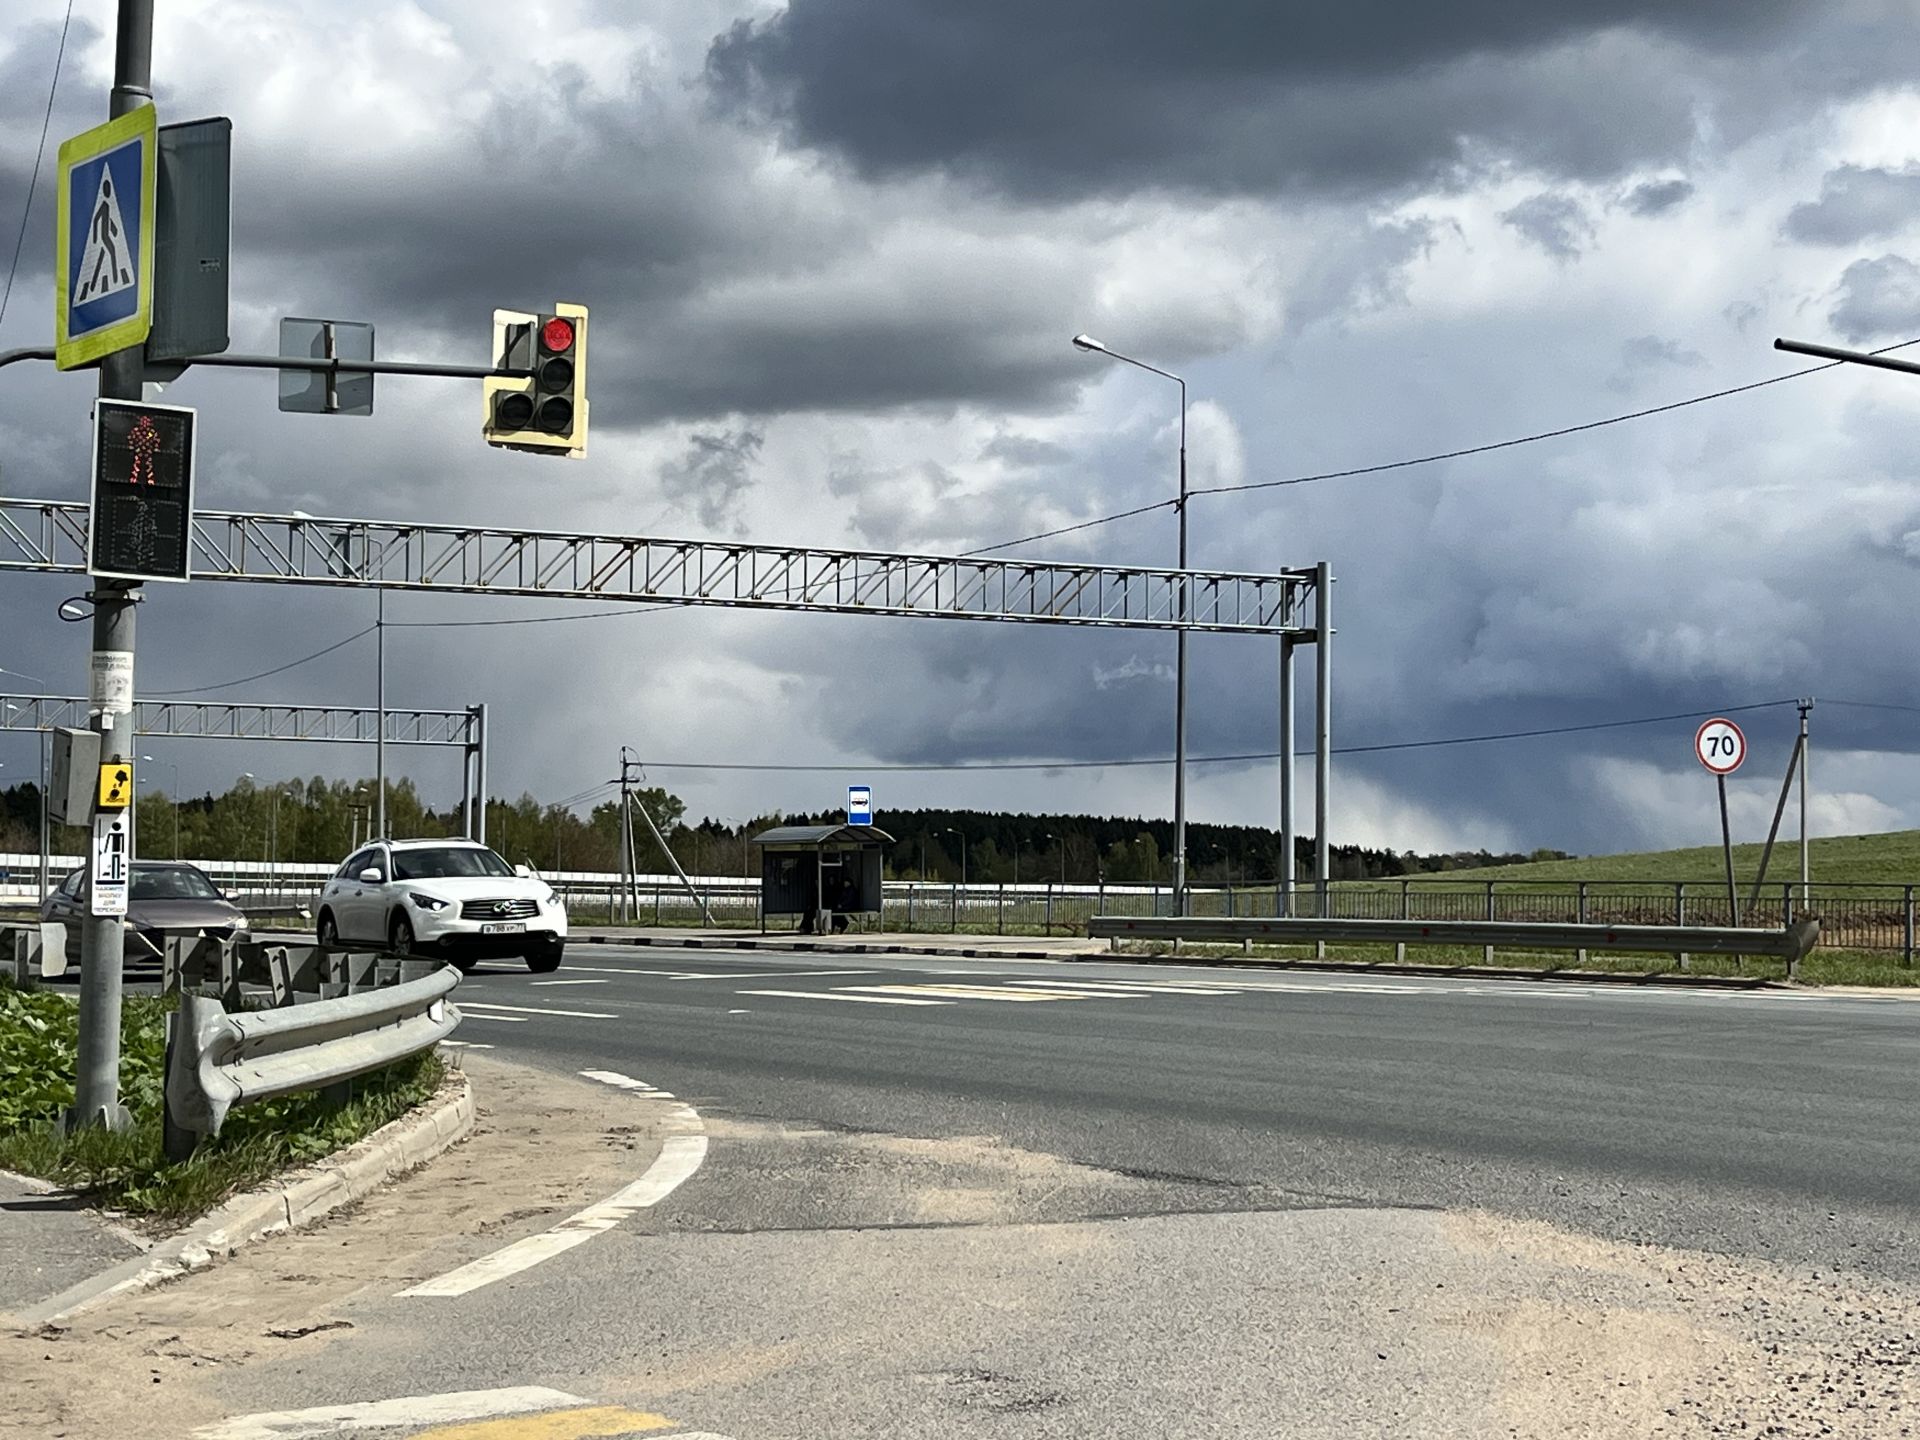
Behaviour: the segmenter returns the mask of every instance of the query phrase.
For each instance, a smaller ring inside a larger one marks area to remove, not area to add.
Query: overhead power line
[[[871,773],[996,772],[1074,770],[1168,766],[1175,763],[1172,756],[1101,760],[987,761],[905,764],[672,762],[649,759],[648,768],[677,770],[816,773],[828,772]],[[1727,707],[1562,726],[1339,747],[1333,747],[1332,754],[1366,754],[1494,742],[1616,729],[1795,705],[1793,700],[1777,700]],[[1188,765],[1244,763],[1278,760],[1282,751],[1188,757]],[[1314,754],[1310,749],[1295,752],[1300,758]]]
[[[73,0],[68,0],[59,39],[40,136],[22,210],[15,248],[4,289],[0,291],[0,324],[3,320],[19,266],[33,200],[42,163],[73,11]]]
[[[230,688],[283,673],[301,666],[334,652],[380,628],[376,625],[367,627],[308,655],[271,669],[235,679],[204,686],[144,692],[156,698],[172,698],[206,693]]]
[[[1617,415],[1497,441],[1379,464],[1227,486],[1191,488],[1190,496],[1229,494],[1283,488],[1373,475],[1479,455],[1604,428],[1751,392],[1834,368],[1846,362],[1830,361],[1747,383]],[[1114,522],[1178,504],[1178,500],[1170,499],[967,552],[968,556],[982,555]],[[1885,354],[1920,344],[1920,336],[1868,353]]]

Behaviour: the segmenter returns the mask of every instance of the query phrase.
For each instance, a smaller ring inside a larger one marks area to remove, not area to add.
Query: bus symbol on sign
[[[1696,756],[1704,767],[1716,775],[1725,776],[1737,770],[1746,758],[1747,743],[1743,732],[1735,722],[1720,716],[1705,721],[1697,731],[1695,741]]]

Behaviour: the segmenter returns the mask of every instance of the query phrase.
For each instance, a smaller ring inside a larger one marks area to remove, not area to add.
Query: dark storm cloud
[[[1640,217],[1652,217],[1662,214],[1680,204],[1694,194],[1695,186],[1683,177],[1666,180],[1643,182],[1628,192],[1623,203],[1630,212]]]
[[[1680,160],[1712,121],[1720,91],[1784,68],[1787,80],[1768,95],[1773,110],[1863,89],[1890,72],[1916,30],[1914,15],[1868,0],[1808,7],[1781,0],[1681,5],[1648,0],[1484,0],[1438,5],[1419,0],[1362,0],[1346,5],[1232,0],[1183,7],[1158,0],[988,0],[956,7],[941,0],[795,0],[771,19],[739,22],[711,48],[708,81],[723,107],[777,119],[796,143],[838,152],[869,176],[946,169],[1025,196],[1119,193],[1154,187],[1221,192],[1314,191],[1353,194],[1445,181],[1463,169],[1502,159],[1576,178],[1608,177],[1636,164]],[[1804,36],[1816,29],[1843,54],[1806,62]]]
[[[1811,244],[1850,245],[1899,233],[1913,224],[1920,201],[1920,171],[1842,165],[1823,178],[1819,200],[1797,204],[1788,214],[1782,230],[1789,238]]]
[[[1874,259],[1860,259],[1848,265],[1838,284],[1838,299],[1829,315],[1831,325],[1843,336],[1854,343],[1896,335],[1905,336],[1920,332],[1920,267],[1902,256],[1890,254]]]
[[[1542,193],[1527,198],[1500,214],[1505,223],[1553,257],[1565,261],[1577,258],[1593,240],[1593,223],[1584,206],[1570,196]]]
[[[763,432],[745,429],[716,432],[693,432],[683,455],[661,467],[659,474],[661,493],[680,508],[694,514],[711,530],[736,519],[738,502],[755,482],[755,470],[764,442]]]

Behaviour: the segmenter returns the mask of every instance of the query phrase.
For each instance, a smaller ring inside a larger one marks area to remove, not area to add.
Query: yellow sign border
[[[101,763],[99,774],[99,795],[98,808],[104,810],[120,810],[130,808],[135,786],[132,761],[117,761]],[[115,773],[125,771],[127,784],[126,798],[118,800],[111,798],[116,786]]]
[[[151,103],[62,142],[58,151],[54,268],[56,365],[61,371],[95,363],[105,355],[144,343],[151,332],[154,278],[154,230],[157,213],[157,112]],[[72,168],[137,139],[145,147],[141,169],[139,284],[138,308],[131,317],[77,339],[69,335],[68,255],[71,232],[70,175]]]

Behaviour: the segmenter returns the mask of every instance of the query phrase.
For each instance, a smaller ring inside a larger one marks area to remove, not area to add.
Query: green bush
[[[69,995],[50,991],[20,991],[0,982],[0,1168],[36,1175],[85,1193],[97,1203],[167,1221],[190,1217],[291,1164],[318,1159],[367,1135],[432,1095],[445,1071],[437,1055],[427,1052],[355,1080],[353,1100],[341,1107],[311,1091],[232,1110],[221,1133],[185,1162],[166,1164],[161,1146],[165,1016],[173,1002],[128,996],[122,1010],[121,1098],[135,1120],[132,1129],[116,1134],[93,1128],[70,1136],[58,1133],[59,1116],[72,1102],[77,1053],[77,1008]]]

